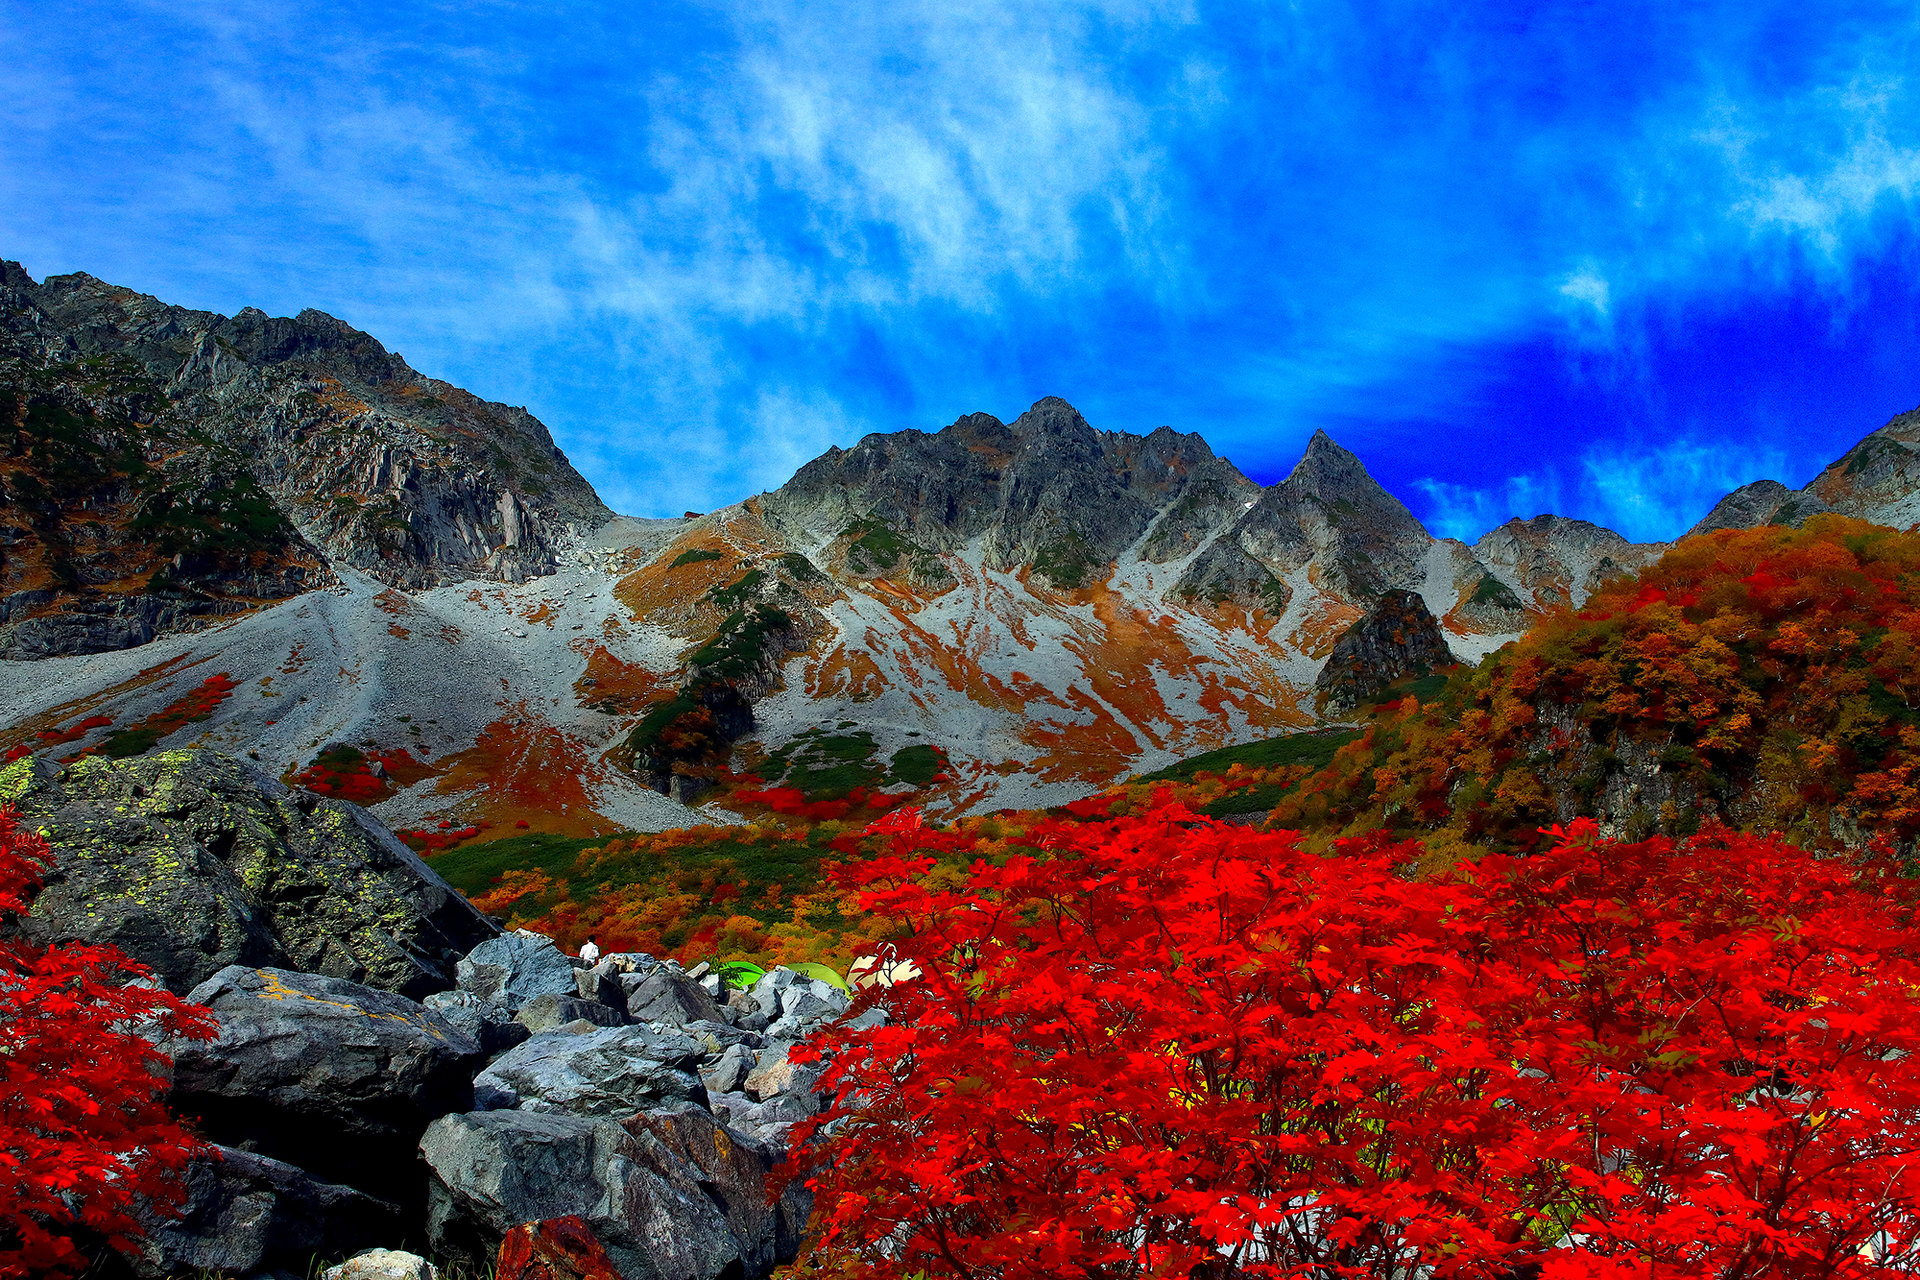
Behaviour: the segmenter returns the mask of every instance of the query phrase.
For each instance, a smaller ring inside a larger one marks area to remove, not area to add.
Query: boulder
[[[730,1024],[699,1020],[684,1025],[682,1031],[697,1042],[707,1046],[707,1052],[714,1053],[736,1044],[743,1044],[750,1048],[757,1049],[764,1046],[764,1039],[760,1034],[744,1030]]]
[[[721,1006],[693,979],[664,963],[645,973],[624,975],[621,980],[625,992],[628,1015],[637,1022],[653,1022],[682,1026],[694,1021],[724,1022]]]
[[[765,1101],[777,1095],[787,1094],[809,1097],[825,1071],[819,1064],[800,1065],[790,1061],[785,1050],[768,1049],[760,1053],[756,1067],[745,1077],[744,1090],[757,1100]]]
[[[602,960],[589,969],[577,970],[575,974],[578,996],[583,999],[591,1000],[623,1013],[627,1010],[625,992],[619,980],[624,971],[609,958]]]
[[[826,1021],[846,1011],[851,1002],[847,994],[818,979],[790,985],[779,993],[781,1016],[806,1021]]]
[[[88,755],[63,768],[28,757],[0,770],[0,801],[19,808],[27,825],[46,833],[56,861],[22,926],[40,940],[113,944],[152,969],[169,990],[183,994],[233,963],[313,972],[415,997],[453,986],[455,962],[498,929],[357,805],[292,791],[248,762],[207,750],[172,750],[124,760]]]
[[[576,970],[571,960],[545,936],[522,929],[485,940],[456,965],[456,977],[460,989],[470,992],[481,1000],[502,1007],[510,1015],[540,995],[577,996]]]
[[[794,1125],[817,1114],[817,1103],[810,1097],[792,1094],[776,1095],[764,1102],[755,1101],[743,1092],[710,1095],[709,1105],[716,1118],[731,1130],[747,1134],[764,1143],[771,1149],[784,1151],[788,1144],[788,1134]]]
[[[471,992],[456,989],[429,995],[422,1002],[423,1007],[438,1014],[479,1043],[483,1053],[490,1057],[524,1042],[533,1033],[526,1025],[506,1017],[504,1009],[480,999]]]
[[[623,1124],[631,1134],[649,1133],[696,1170],[700,1185],[720,1208],[740,1248],[747,1275],[763,1275],[798,1254],[811,1208],[811,1197],[802,1178],[793,1178],[776,1201],[769,1197],[774,1168],[783,1160],[784,1150],[729,1129],[705,1110],[688,1104],[679,1104],[636,1115]]]
[[[547,993],[529,1000],[514,1016],[514,1020],[534,1033],[549,1031],[578,1020],[583,1020],[595,1026],[607,1027],[625,1025],[628,1019],[622,1012],[599,1002],[570,996]]]
[[[691,1069],[702,1056],[702,1047],[685,1035],[642,1025],[596,1029],[580,1035],[556,1031],[539,1034],[495,1060],[474,1081],[475,1094],[488,1109],[511,1107],[532,1111],[561,1111],[593,1116],[630,1114],[667,1101],[705,1101],[706,1090]]]
[[[702,1066],[699,1073],[703,1083],[710,1095],[735,1092],[742,1088],[747,1077],[754,1067],[754,1054],[742,1044],[727,1047],[712,1063]]]
[[[317,975],[231,966],[193,990],[187,998],[214,1011],[221,1028],[211,1042],[172,1040],[160,1046],[173,1057],[172,1104],[214,1140],[298,1163],[318,1176],[404,1201],[417,1194],[418,1171],[410,1156],[428,1123],[442,1114],[472,1109],[472,1075],[482,1062],[480,1045],[442,1018],[400,995]]]
[[[178,1218],[147,1216],[131,1267],[141,1277],[213,1273],[247,1274],[280,1264],[305,1275],[312,1256],[336,1257],[398,1235],[403,1224],[397,1207],[347,1187],[320,1182],[292,1165],[262,1155],[219,1146],[212,1157],[195,1160],[186,1172],[184,1205]]]
[[[426,1226],[435,1256],[464,1259],[477,1268],[497,1256],[502,1239],[520,1225],[577,1215],[597,1240],[620,1276],[632,1280],[716,1280],[721,1276],[760,1277],[768,1270],[746,1264],[765,1253],[755,1242],[740,1240],[717,1199],[703,1186],[704,1172],[643,1127],[636,1133],[606,1118],[496,1110],[441,1118],[424,1135],[420,1149],[431,1171]],[[753,1142],[743,1134],[728,1141]]]
[[[439,1280],[440,1273],[437,1267],[425,1258],[410,1252],[380,1248],[365,1251],[336,1266],[331,1267],[321,1272],[320,1280]]]

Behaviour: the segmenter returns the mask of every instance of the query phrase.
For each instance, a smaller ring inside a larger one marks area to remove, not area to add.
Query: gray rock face
[[[630,1280],[718,1280],[719,1276],[762,1277],[797,1244],[797,1208],[755,1212],[754,1172],[770,1169],[774,1156],[745,1135],[727,1132],[695,1109],[689,1119],[636,1117],[625,1124],[581,1116],[499,1111],[445,1117],[429,1128],[420,1145],[431,1172],[427,1227],[435,1253],[482,1263],[492,1257],[504,1232],[521,1223],[577,1214],[586,1221],[622,1274]]]
[[[849,450],[832,449],[764,501],[769,516],[830,537],[852,535],[861,521],[877,521],[915,548],[954,550],[976,537],[984,539],[989,564],[1004,569],[1025,565],[1054,586],[1076,587],[1101,579],[1113,558],[1160,522],[1148,554],[1162,561],[1182,555],[1259,488],[1212,452],[1199,437],[1161,428],[1147,437],[1096,431],[1065,401],[1050,396],[1008,425],[987,414],[967,415],[935,435],[915,430],[868,436]],[[891,542],[854,537],[848,548],[849,568],[856,574],[901,573],[913,566],[875,561],[894,554]]]
[[[635,1117],[624,1126],[632,1133],[647,1132],[698,1171],[696,1180],[721,1209],[739,1247],[747,1275],[764,1275],[798,1253],[813,1200],[799,1179],[787,1187],[777,1201],[769,1203],[768,1183],[781,1154],[777,1149],[730,1130],[711,1115],[695,1107],[683,1104],[655,1109]]]
[[[700,1073],[703,1084],[710,1095],[730,1093],[740,1091],[755,1064],[754,1052],[742,1044],[727,1047],[711,1065],[702,1067]]]
[[[576,972],[571,960],[560,952],[550,939],[523,930],[488,938],[457,963],[456,974],[459,988],[512,1014],[534,998],[545,995],[572,996],[577,992]]]
[[[1454,662],[1441,629],[1420,596],[1408,591],[1387,591],[1372,609],[1339,637],[1328,660],[1316,680],[1316,690],[1323,696],[1325,709],[1330,714],[1344,713],[1403,676],[1422,673]]]
[[[511,1106],[524,1110],[569,1112],[584,1115],[628,1115],[668,1101],[705,1101],[706,1092],[694,1070],[706,1049],[686,1035],[641,1025],[603,1028],[579,1034],[557,1031],[538,1034],[495,1060],[474,1081],[476,1093],[491,1108]]]
[[[1177,589],[1186,596],[1264,604],[1273,614],[1284,608],[1290,593],[1283,580],[1291,572],[1316,563],[1323,584],[1355,601],[1370,600],[1387,589],[1418,587],[1432,537],[1406,507],[1374,481],[1356,456],[1336,444],[1323,432],[1316,432],[1300,462],[1284,481],[1261,492],[1257,501],[1187,567]]]
[[[429,1122],[446,1113],[472,1109],[472,1078],[481,1061],[481,1047],[442,1018],[404,997],[336,979],[269,968],[228,967],[187,996],[214,1011],[221,1034],[212,1042],[169,1041],[161,1047],[173,1057],[172,1104],[216,1141],[291,1161],[320,1177],[402,1199],[413,1176],[411,1152]]]
[[[1475,558],[1516,591],[1523,602],[1540,609],[1579,605],[1604,582],[1635,571],[1660,557],[1669,544],[1634,544],[1612,530],[1584,521],[1548,514],[1525,520],[1513,519],[1482,536],[1472,549]]]
[[[1821,508],[1905,530],[1920,519],[1920,409],[1898,415],[1831,464],[1793,498],[1811,507],[1807,514]],[[1783,522],[1777,516],[1769,522]]]
[[[622,976],[628,1014],[635,1022],[651,1022],[679,1026],[698,1020],[720,1021],[724,1018],[720,1007],[698,982],[667,966],[661,965],[646,973]]]
[[[276,1265],[303,1273],[313,1255],[355,1250],[398,1235],[403,1228],[398,1208],[347,1187],[319,1182],[290,1164],[242,1150],[220,1146],[214,1158],[195,1161],[186,1178],[186,1200],[179,1218],[148,1218],[133,1269],[142,1277],[213,1273],[243,1275]]]
[[[1724,529],[1748,529],[1776,522],[1776,517],[1797,495],[1777,480],[1763,479],[1734,490],[1721,499],[1708,514],[1688,531],[1688,536]],[[1824,510],[1824,504],[1813,503],[1813,510]],[[1798,523],[1790,517],[1784,523]]]
[[[567,1024],[582,1020],[601,1027],[619,1026],[627,1022],[626,1016],[620,1011],[594,1001],[550,993],[538,996],[526,1003],[515,1015],[514,1020],[534,1033],[549,1031]]]
[[[122,761],[91,755],[63,768],[26,759],[0,770],[0,801],[17,806],[29,824],[46,832],[57,859],[25,923],[40,938],[113,944],[150,967],[169,989],[182,994],[232,963],[319,973],[417,997],[451,986],[457,959],[497,930],[414,854],[357,806],[291,791],[246,762],[205,750],[175,750]]]
[[[428,995],[422,1002],[423,1007],[439,1015],[465,1034],[479,1043],[484,1054],[491,1056],[524,1042],[533,1033],[525,1024],[510,1019],[501,1007],[481,1000],[470,992],[456,990]]]

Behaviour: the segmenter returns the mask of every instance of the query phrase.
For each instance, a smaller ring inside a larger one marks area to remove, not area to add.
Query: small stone
[[[343,1263],[321,1272],[321,1280],[439,1280],[439,1271],[431,1262],[413,1252],[383,1249],[366,1250]]]

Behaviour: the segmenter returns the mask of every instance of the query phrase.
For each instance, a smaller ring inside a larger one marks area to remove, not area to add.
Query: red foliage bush
[[[0,1276],[52,1276],[84,1270],[93,1246],[130,1250],[137,1227],[131,1212],[141,1201],[160,1210],[179,1202],[178,1175],[204,1145],[170,1119],[164,1104],[166,1059],[133,1030],[145,1026],[192,1038],[212,1038],[216,1029],[208,1015],[164,991],[121,985],[148,972],[113,948],[78,944],[41,948],[15,937],[0,937]],[[22,914],[49,858],[44,839],[17,826],[13,810],[0,808],[0,918]]]
[[[1920,1172],[1920,974],[1913,885],[1888,864],[1827,861],[1775,840],[1712,830],[1687,841],[1601,842],[1590,823],[1554,833],[1541,857],[1488,859],[1418,883],[1398,873],[1420,850],[1376,836],[1317,857],[1293,835],[1217,825],[1172,806],[1105,824],[1058,822],[1029,831],[1037,855],[978,862],[957,888],[928,874],[954,837],[894,820],[887,853],[840,874],[901,929],[897,952],[924,976],[867,993],[893,1015],[886,1027],[830,1034],[825,1088],[843,1101],[811,1127],[817,1231],[808,1264],[821,1274],[852,1276],[1077,1277],[1215,1276],[1862,1277],[1913,1273]]]

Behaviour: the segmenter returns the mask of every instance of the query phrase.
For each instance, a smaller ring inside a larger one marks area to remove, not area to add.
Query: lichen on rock
[[[355,806],[291,791],[249,763],[208,750],[176,750],[120,761],[91,755],[64,767],[23,759],[0,773],[0,799],[19,808],[28,824],[45,834],[57,860],[21,927],[46,939],[111,943],[146,964],[169,989],[182,994],[229,964],[282,967],[323,974],[418,998],[453,986],[456,961],[497,929],[385,829]]]

